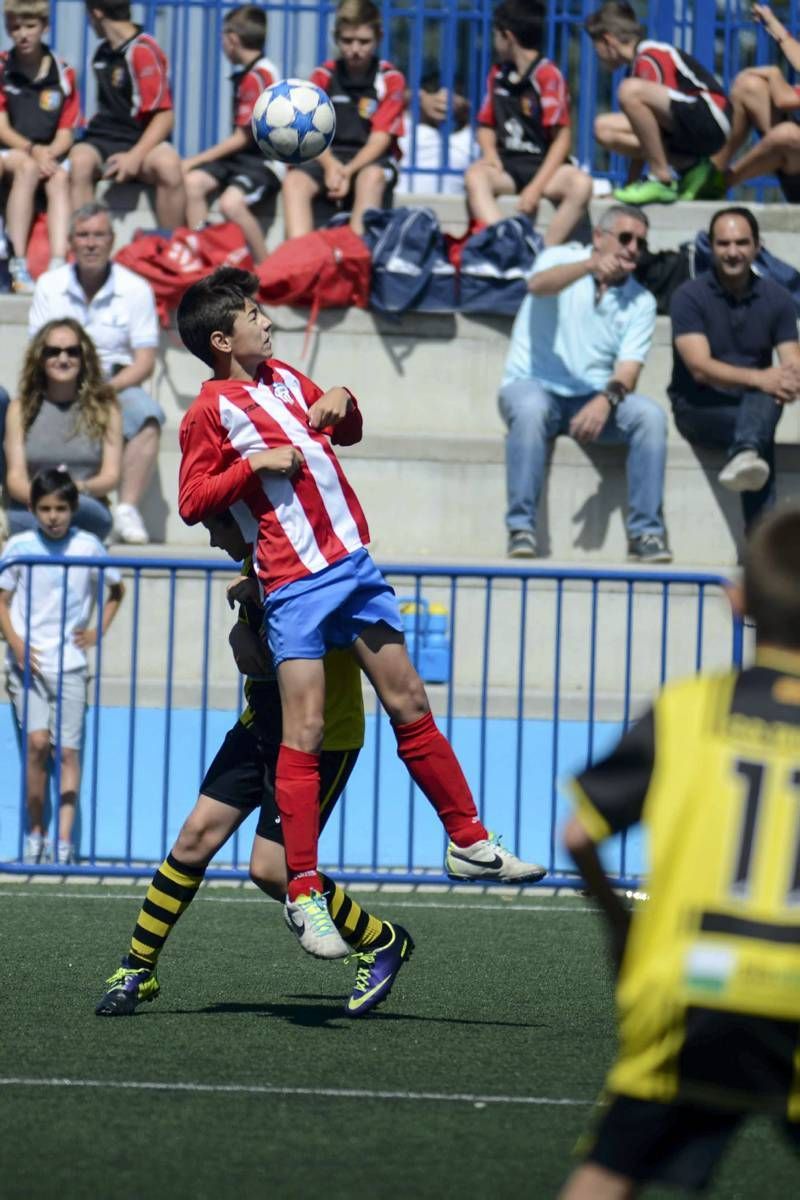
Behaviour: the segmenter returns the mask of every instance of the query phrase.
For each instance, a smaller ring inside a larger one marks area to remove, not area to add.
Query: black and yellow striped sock
[[[156,871],[149,886],[137,919],[126,960],[128,966],[153,970],[165,942],[175,924],[195,896],[205,875],[205,868],[188,867],[169,854]]]
[[[382,920],[366,911],[331,878],[321,873],[327,907],[333,921],[343,940],[355,950],[378,949],[389,940],[390,934]]]

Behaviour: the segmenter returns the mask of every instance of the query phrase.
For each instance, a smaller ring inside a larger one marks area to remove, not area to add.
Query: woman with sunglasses
[[[31,340],[22,368],[18,396],[9,403],[4,444],[7,465],[6,486],[9,497],[9,523],[12,534],[36,525],[29,507],[31,478],[39,471],[58,466],[66,467],[79,489],[79,504],[72,524],[93,533],[102,540],[110,535],[112,520],[107,497],[119,484],[123,444],[121,414],[113,389],[103,379],[94,345],[78,322],[68,317],[47,322]]]

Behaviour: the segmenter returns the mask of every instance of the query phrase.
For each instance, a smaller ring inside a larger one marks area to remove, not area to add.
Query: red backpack
[[[310,307],[309,326],[313,323],[320,308],[368,307],[370,289],[371,255],[362,239],[346,225],[318,230],[284,243],[256,268],[260,283],[259,297],[267,304]]]
[[[181,227],[168,238],[160,234],[138,233],[130,244],[122,248],[116,255],[116,261],[139,274],[149,282],[154,292],[160,320],[165,327],[169,322],[169,311],[176,308],[185,290],[219,266],[235,266],[245,270],[253,270],[253,262],[240,228],[233,221],[211,225],[197,232]]]

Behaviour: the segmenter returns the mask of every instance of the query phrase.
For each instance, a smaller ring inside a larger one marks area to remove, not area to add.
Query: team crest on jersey
[[[111,73],[111,85],[115,88],[121,88],[124,86],[126,77],[126,71],[124,66],[120,65],[114,68]]]
[[[370,97],[361,97],[358,102],[358,112],[359,116],[365,119],[370,119],[377,108],[377,100]]]
[[[292,394],[286,385],[282,384],[274,384],[271,389],[275,397],[283,402],[284,404],[289,405],[293,403],[293,398]]]
[[[61,93],[56,89],[45,89],[40,94],[39,105],[41,109],[47,112],[54,112],[59,108],[61,100]]]
[[[522,114],[526,117],[532,117],[534,110],[533,98],[529,95],[524,95],[520,97],[519,103]]]

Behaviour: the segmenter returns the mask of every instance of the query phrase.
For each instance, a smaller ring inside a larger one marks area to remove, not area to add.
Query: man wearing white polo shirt
[[[124,452],[118,502],[114,514],[116,535],[123,542],[142,545],[149,540],[139,509],[157,461],[164,414],[157,402],[141,385],[153,374],[159,335],[154,297],[148,282],[111,260],[113,233],[108,207],[99,202],[91,202],[76,210],[71,219],[69,243],[75,262],[40,275],[35,287],[29,315],[29,332],[31,336],[49,320],[69,315],[82,323],[97,349],[103,371],[117,394],[123,417]]]
[[[506,447],[508,556],[518,558],[535,557],[537,507],[545,471],[547,443],[559,434],[568,434],[580,442],[627,443],[628,512],[626,520],[629,560],[651,563],[671,562],[661,510],[666,456],[667,420],[659,405],[634,391],[652,339],[656,316],[655,299],[632,278],[646,242],[648,223],[642,210],[624,204],[608,208],[595,228],[591,247],[573,243],[547,249],[539,254],[528,283],[528,293],[515,319],[498,404],[508,430]]]

